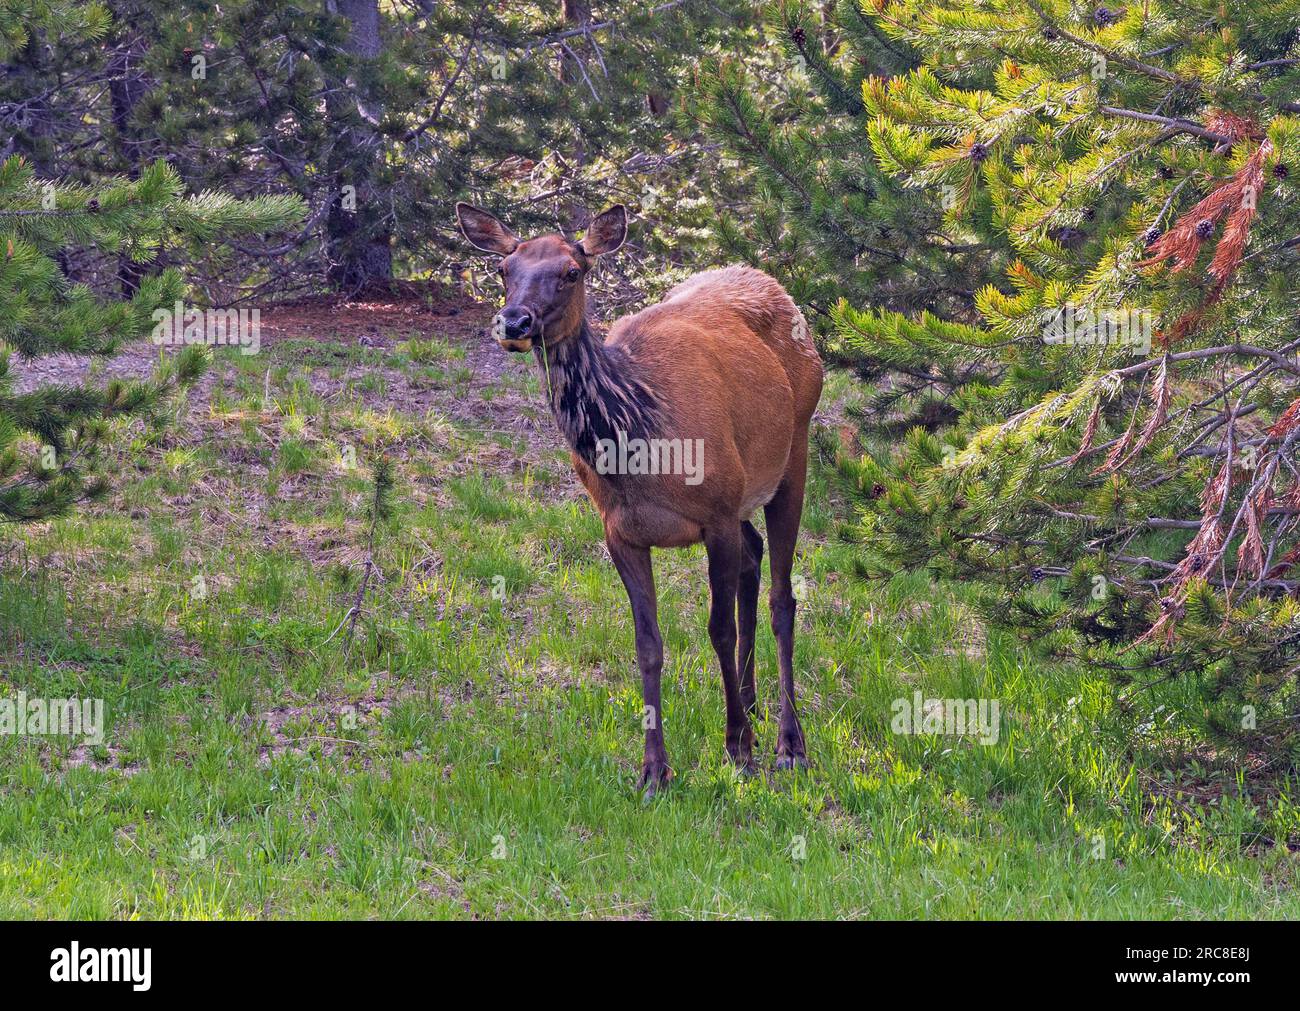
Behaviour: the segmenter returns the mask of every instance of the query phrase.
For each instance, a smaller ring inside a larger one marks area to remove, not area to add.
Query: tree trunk
[[[339,134],[331,156],[336,194],[326,221],[329,282],[338,290],[354,291],[392,280],[391,226],[384,220],[383,196],[373,179],[383,155],[384,140],[377,127],[383,114],[382,103],[375,94],[362,94],[363,80],[347,79],[334,81],[334,90],[327,102],[327,111]],[[377,0],[330,0],[329,9],[351,23],[345,50],[356,68],[377,59],[381,52],[380,18]]]
[[[117,153],[126,165],[126,173],[131,180],[139,178],[141,161],[138,132],[133,128],[132,117],[135,107],[148,89],[148,83],[141,68],[144,44],[138,39],[127,36],[117,51],[111,65],[112,75],[109,88]],[[118,278],[123,296],[132,297],[138,290],[142,279],[150,273],[154,264],[137,262],[124,250],[118,254]]]

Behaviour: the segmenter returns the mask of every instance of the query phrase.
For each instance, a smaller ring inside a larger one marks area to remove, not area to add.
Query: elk
[[[493,320],[493,337],[509,352],[533,352],[541,368],[552,413],[571,451],[574,469],[602,517],[608,550],[629,597],[645,708],[645,746],[640,786],[651,798],[672,775],[664,742],[660,685],[663,660],[651,550],[705,543],[711,600],[707,629],[721,669],[726,715],[725,750],[741,771],[754,773],[755,635],[763,540],[750,518],[762,506],[766,522],[770,579],[769,604],[779,663],[780,706],[775,766],[784,769],[807,765],[805,741],[796,707],[793,662],[795,603],[791,574],[805,491],[809,425],[821,393],[824,371],[801,314],[780,283],[758,270],[736,266],[696,274],[670,291],[663,302],[615,322],[604,342],[594,333],[586,314],[586,279],[598,257],[616,252],[626,239],[629,220],[622,204],[595,216],[580,243],[554,233],[522,241],[492,214],[461,202],[455,208],[461,232],[478,251],[499,255],[505,305]],[[619,466],[610,448],[701,447],[694,468],[648,466]]]

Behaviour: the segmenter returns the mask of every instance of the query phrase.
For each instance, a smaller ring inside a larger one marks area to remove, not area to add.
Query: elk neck
[[[585,316],[578,332],[570,338],[533,349],[540,366],[543,386],[549,384],[548,397],[554,417],[570,448],[582,459],[595,469],[600,444],[606,440],[616,446],[622,441],[653,438],[661,430],[662,406],[646,380],[642,368],[621,345],[608,346],[598,338]]]

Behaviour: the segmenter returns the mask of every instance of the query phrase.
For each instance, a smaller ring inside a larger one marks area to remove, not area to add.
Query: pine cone
[[[86,203],[86,210],[90,213],[97,213],[100,208],[99,200],[92,198]]]
[[[1214,223],[1209,219],[1202,219],[1195,227],[1195,233],[1196,237],[1202,240],[1206,240],[1212,236],[1214,231]]]
[[[1152,226],[1145,231],[1141,236],[1145,246],[1151,246],[1161,237],[1162,231],[1158,227]]]
[[[1117,14],[1104,6],[1097,7],[1093,14],[1093,21],[1100,27],[1104,27],[1113,23],[1117,20]]]
[[[798,47],[802,49],[806,43],[806,31],[800,26],[795,26],[790,33],[792,39]]]
[[[1285,180],[1289,174],[1289,170],[1286,164],[1282,163],[1278,163],[1273,169],[1273,174],[1276,179],[1281,180]]]
[[[980,163],[986,159],[989,152],[988,145],[981,142],[977,142],[971,145],[969,152],[969,156],[975,163]]]

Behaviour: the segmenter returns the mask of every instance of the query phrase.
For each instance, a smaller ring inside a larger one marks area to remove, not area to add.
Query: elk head
[[[465,203],[455,205],[459,227],[466,239],[477,249],[502,256],[498,270],[505,288],[505,306],[493,320],[493,336],[504,349],[522,353],[536,346],[554,345],[578,333],[585,315],[585,280],[597,256],[613,252],[622,246],[627,236],[627,215],[624,205],[616,205],[594,218],[581,242],[574,242],[555,232],[522,242],[503,223],[489,213]]]

